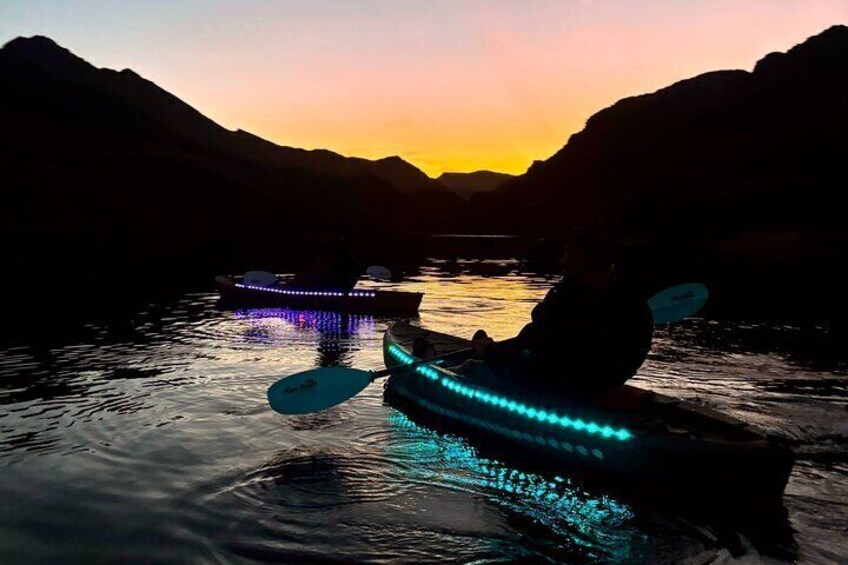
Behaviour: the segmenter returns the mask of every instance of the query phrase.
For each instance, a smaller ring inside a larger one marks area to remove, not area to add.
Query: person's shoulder
[[[613,278],[610,286],[610,290],[620,295],[646,300],[648,295],[647,295],[645,287],[629,277],[617,275]]]
[[[569,294],[569,288],[571,285],[570,281],[564,279],[554,284],[547,292],[542,302],[550,304],[564,300]]]
[[[553,296],[562,295],[567,293],[569,288],[575,286],[575,281],[567,277],[564,277],[552,285],[547,294]]]
[[[651,315],[648,303],[648,297],[644,289],[638,285],[630,284],[626,281],[619,281],[615,282],[611,287],[611,301],[620,312],[624,313],[626,312],[635,317],[640,318]]]

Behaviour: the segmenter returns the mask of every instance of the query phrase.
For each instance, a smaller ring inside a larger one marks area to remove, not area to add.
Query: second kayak
[[[304,309],[326,310],[365,314],[381,314],[416,315],[424,294],[416,292],[385,291],[366,289],[357,289],[346,292],[318,291],[298,289],[289,286],[277,285],[265,287],[245,284],[241,279],[219,276],[215,280],[223,302],[232,306],[285,306]]]

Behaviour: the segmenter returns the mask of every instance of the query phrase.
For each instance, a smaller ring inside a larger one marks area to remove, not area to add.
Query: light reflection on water
[[[406,479],[441,488],[453,489],[466,495],[481,496],[504,509],[508,513],[532,523],[537,530],[545,530],[559,557],[573,557],[598,551],[596,556],[621,562],[645,557],[637,554],[642,545],[638,540],[639,532],[633,525],[635,514],[630,506],[602,493],[591,493],[573,485],[570,479],[557,476],[550,478],[516,468],[482,456],[462,438],[438,433],[416,425],[400,412],[394,412],[390,417],[391,425],[403,434],[403,441],[388,453],[393,457],[410,458],[417,462]]]
[[[289,561],[354,560],[385,562],[534,560],[626,562],[721,558],[729,551],[823,562],[848,560],[843,538],[848,522],[848,381],[844,366],[819,350],[820,330],[691,321],[658,332],[652,357],[633,382],[648,388],[710,404],[794,441],[802,457],[788,485],[783,523],[765,533],[730,524],[738,509],[718,509],[718,519],[652,505],[613,491],[586,487],[567,477],[547,477],[482,454],[462,438],[436,432],[416,424],[383,403],[381,386],[373,385],[351,401],[324,413],[288,418],[268,411],[264,392],[278,377],[317,366],[382,367],[381,333],[394,319],[281,309],[217,311],[213,294],[192,294],[174,304],[154,306],[119,325],[92,326],[59,342],[37,342],[0,351],[0,562],[109,560],[230,561],[241,559]],[[482,326],[498,339],[516,334],[550,283],[549,278],[521,273],[516,262],[435,262],[411,280],[387,286],[425,292],[420,324],[466,337]]]

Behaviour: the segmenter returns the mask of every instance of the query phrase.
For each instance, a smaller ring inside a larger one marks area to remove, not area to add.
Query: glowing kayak
[[[263,287],[244,284],[240,279],[218,276],[215,280],[223,302],[230,306],[284,306],[301,309],[328,310],[353,313],[413,315],[417,313],[423,294],[417,292],[385,291],[365,289],[361,290],[357,289],[347,292],[315,291],[305,290],[279,285]]]
[[[725,495],[767,499],[782,494],[795,459],[789,449],[752,429],[745,423],[707,408],[627,385],[613,392],[579,405],[554,398],[493,389],[482,385],[480,380],[466,377],[446,365],[425,365],[391,377],[386,384],[385,397],[388,402],[420,422],[461,430],[469,435],[480,436],[490,445],[495,445],[542,460],[548,468],[558,471],[579,470],[595,475],[612,477],[638,485],[649,483],[664,489],[674,487],[701,494],[716,492]],[[412,347],[416,338],[426,338],[438,355],[469,347],[468,340],[430,331],[402,322],[393,325],[385,333],[383,345],[385,365],[392,367],[413,362]],[[455,369],[462,360],[451,362]]]

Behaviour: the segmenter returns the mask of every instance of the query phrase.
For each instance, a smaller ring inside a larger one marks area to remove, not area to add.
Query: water
[[[571,477],[541,475],[489,458],[460,437],[441,435],[415,424],[382,402],[382,387],[375,383],[349,402],[327,412],[298,418],[274,414],[265,406],[265,389],[280,376],[318,366],[382,367],[380,340],[391,319],[275,309],[232,312],[217,311],[213,294],[191,294],[172,304],[154,306],[121,323],[88,326],[80,335],[0,349],[0,562],[316,562],[321,561],[416,562],[658,562],[793,561],[831,563],[848,562],[848,372],[820,349],[821,331],[814,329],[690,321],[658,334],[651,358],[634,381],[640,386],[711,405],[792,440],[800,454],[780,509],[739,522],[740,509],[725,506],[705,515],[684,506],[659,505],[613,490],[585,487]],[[508,261],[471,264],[433,262],[417,277],[395,287],[426,292],[419,323],[431,328],[468,336],[483,326],[496,338],[507,338],[519,329],[551,281],[517,272],[517,264]]]

